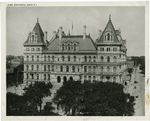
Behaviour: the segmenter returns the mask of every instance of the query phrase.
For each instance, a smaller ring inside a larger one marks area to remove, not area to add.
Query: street
[[[129,85],[129,93],[135,97],[135,105],[134,107],[135,111],[134,116],[144,116],[145,114],[145,79],[144,75],[140,73],[141,71],[138,66],[137,69],[134,69],[133,72],[131,79],[131,85]],[[137,83],[134,82],[136,81]]]

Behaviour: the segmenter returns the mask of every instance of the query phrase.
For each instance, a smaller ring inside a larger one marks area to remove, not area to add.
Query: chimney
[[[86,26],[84,24],[83,29],[83,39],[87,38],[86,37]]]
[[[68,30],[68,36],[70,36],[70,30]]]
[[[44,41],[47,45],[47,31],[45,31],[44,34]]]
[[[56,31],[53,31],[53,38],[56,38]]]
[[[119,34],[121,34],[121,29],[119,27]]]
[[[59,28],[59,40],[61,40],[62,36],[62,31],[63,27],[61,25]]]
[[[99,32],[99,40],[101,36],[102,35],[102,31],[100,29]]]

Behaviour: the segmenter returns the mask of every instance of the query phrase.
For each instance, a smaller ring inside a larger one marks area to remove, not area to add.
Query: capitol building
[[[43,31],[41,27],[38,19],[32,31],[27,35],[27,39],[24,43],[24,83],[33,83],[36,81],[40,81],[51,82],[54,84],[58,84],[62,85],[66,81],[71,80],[78,81],[76,80],[87,81],[101,81],[106,82],[106,81],[119,83],[123,83],[123,77],[127,69],[127,54],[126,41],[122,38],[120,29],[116,30],[113,25],[111,18],[109,15],[109,19],[104,30],[96,30],[100,32],[99,33],[98,39],[94,40],[91,38],[90,34],[86,34],[86,26],[83,26],[83,33],[80,35],[71,35],[69,31],[67,34],[64,31],[62,26],[59,27],[58,31],[53,31],[53,37],[48,40],[47,35],[47,31]],[[94,29],[93,27],[89,29]]]

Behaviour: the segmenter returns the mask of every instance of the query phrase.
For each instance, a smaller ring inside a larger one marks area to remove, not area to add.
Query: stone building
[[[54,84],[61,84],[65,81],[69,80],[69,79],[85,81],[85,80],[96,81],[108,81],[122,83],[122,77],[127,67],[127,56],[126,40],[122,39],[120,29],[116,30],[113,25],[110,16],[108,22],[103,31],[99,30],[99,37],[97,40],[93,41],[90,35],[86,35],[86,26],[83,26],[83,35],[72,35],[69,33],[66,35],[61,26],[57,31],[53,31],[53,36],[48,42],[47,36],[47,32],[43,32],[40,25],[38,19],[34,28],[28,35],[27,39],[24,44],[25,49],[24,52],[24,82],[30,83],[36,81],[50,81]],[[93,29],[95,28],[90,28]]]

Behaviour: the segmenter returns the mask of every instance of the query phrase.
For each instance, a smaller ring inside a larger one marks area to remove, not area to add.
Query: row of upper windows
[[[70,51],[71,50],[76,51],[78,46],[76,45],[78,44],[72,44],[74,45],[68,44],[62,44],[61,48],[62,46],[62,51],[66,50]]]
[[[91,56],[84,56],[84,61],[87,62],[87,61],[91,62],[93,60],[93,62],[96,62],[96,56],[93,56],[93,59],[92,58]],[[64,56],[62,56],[62,61],[70,61],[71,61],[71,57],[69,56],[68,55],[67,60],[66,59],[66,57]],[[50,61],[51,61],[50,56],[48,56],[48,60],[47,59],[46,55],[45,57],[44,55],[44,61]],[[102,55],[100,59],[101,61],[102,63],[104,61],[104,57]],[[35,57],[33,56],[31,56],[31,60],[34,61],[35,61]],[[107,62],[110,62],[110,58],[111,57],[107,56]],[[77,57],[75,56],[73,56],[73,61],[76,61]],[[115,63],[117,58],[116,56],[115,56],[113,57],[114,61]],[[37,56],[36,59],[36,61],[39,61],[39,56]],[[52,55],[52,61],[54,61],[55,59],[54,55],[53,57]],[[29,61],[29,56],[27,56],[27,61]],[[56,61],[59,61],[59,57],[58,60]]]
[[[50,71],[50,65],[48,65],[48,69],[46,65],[44,65],[44,71],[48,71],[46,70]],[[60,72],[63,72],[64,68],[63,66],[60,66]],[[66,72],[69,72],[69,66],[66,66]],[[72,72],[75,72],[75,66],[72,66]],[[26,65],[26,69],[28,72],[29,68],[29,65]],[[36,65],[36,69],[38,72],[39,68],[39,65]],[[34,65],[31,65],[31,70],[34,70]],[[54,65],[52,65],[52,67],[51,71],[54,71]],[[79,69],[78,67],[78,71],[79,73]]]
[[[33,36],[29,36],[29,42],[32,43],[38,42],[37,41],[37,35],[31,35]]]
[[[109,42],[114,40],[114,37],[112,33],[110,32],[106,32],[108,33],[104,34],[103,39],[104,41],[108,41]]]
[[[106,51],[112,51],[110,50],[112,49],[113,51],[117,51],[117,48],[110,48],[109,46],[109,48],[100,48],[100,51],[105,51],[105,50],[106,49]]]
[[[40,51],[40,48],[26,48],[26,51],[31,51],[29,50],[34,51]]]
[[[92,67],[90,66],[86,67],[88,66],[84,66],[84,72],[87,72],[88,69],[88,72],[91,72]],[[100,72],[104,72],[104,67],[102,65],[100,68]],[[96,66],[93,66],[93,72],[97,71],[96,70]],[[105,68],[107,69],[107,72],[110,72],[110,67]],[[113,72],[116,72],[116,69],[118,68],[114,67],[113,68]]]
[[[94,67],[90,66],[86,67],[88,66],[84,66],[84,72],[87,72],[88,69],[88,72],[91,72],[92,69],[94,73],[96,70],[96,66],[92,66]],[[64,66],[60,66],[60,72],[64,72],[64,69],[65,69],[66,72],[70,72],[69,69],[70,69],[69,66],[67,66],[64,68]],[[52,65],[52,69],[50,70],[50,65],[48,65],[48,69],[46,65],[44,65],[44,71],[48,71],[47,70],[49,71],[54,71],[54,65]],[[78,66],[78,68],[74,66],[70,67],[72,68],[72,72],[75,72],[75,68],[79,69],[78,70],[78,73],[80,71]],[[100,68],[101,73],[102,72],[104,71],[104,67],[102,65]],[[110,67],[106,67],[108,73],[109,72],[110,72],[111,67],[110,69]],[[114,67],[112,68],[114,73],[115,71],[116,73],[116,69],[118,68]],[[26,65],[26,69],[28,72],[29,68],[29,65]],[[36,65],[36,69],[38,72],[39,68],[39,65]],[[31,65],[31,70],[34,70],[34,65]]]
[[[35,79],[39,80],[39,74],[36,74],[36,79],[34,75],[35,74],[30,74],[29,76],[28,72],[26,75],[26,79]],[[48,78],[46,78],[46,74],[44,74],[44,80],[48,79],[49,81],[50,79],[50,74],[47,74]],[[28,77],[30,76],[31,78]]]

